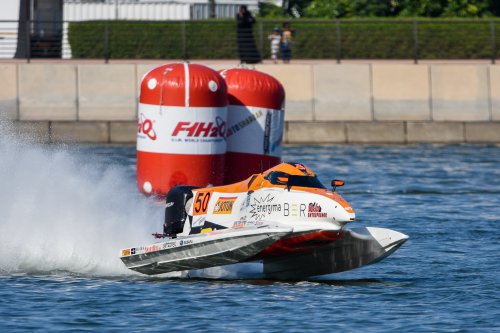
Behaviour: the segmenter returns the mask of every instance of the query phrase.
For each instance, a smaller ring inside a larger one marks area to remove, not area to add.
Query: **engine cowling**
[[[177,234],[182,232],[184,227],[185,222],[188,216],[189,202],[193,197],[193,193],[192,190],[200,187],[194,186],[175,186],[167,193],[166,202],[164,226],[163,235],[175,238]]]

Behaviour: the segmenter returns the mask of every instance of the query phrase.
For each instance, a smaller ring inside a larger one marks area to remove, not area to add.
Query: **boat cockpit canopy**
[[[270,181],[271,184],[276,185],[285,185],[289,188],[296,186],[301,187],[318,188],[323,189],[327,189],[320,181],[317,176],[297,175],[291,175],[287,173],[279,171],[274,171],[269,174],[266,178]]]

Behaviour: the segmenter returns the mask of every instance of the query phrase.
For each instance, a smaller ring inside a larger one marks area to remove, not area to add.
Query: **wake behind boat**
[[[121,259],[127,268],[149,275],[206,268],[245,262],[256,262],[262,264],[263,277],[277,279],[300,279],[344,271],[374,263],[390,255],[408,239],[406,235],[389,229],[369,227],[348,228],[355,219],[355,212],[346,200],[336,192],[336,188],[343,185],[344,181],[332,180],[332,190],[326,189],[310,169],[299,163],[282,163],[266,171],[234,184],[216,187],[200,188],[192,186],[179,186],[172,188],[167,195],[164,230],[160,236],[166,240],[149,245],[128,248],[121,250]]]

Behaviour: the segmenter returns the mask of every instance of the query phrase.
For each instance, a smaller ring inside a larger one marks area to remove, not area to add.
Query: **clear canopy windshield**
[[[295,175],[290,175],[286,173],[277,171],[279,172],[274,172],[270,173],[267,177],[271,184],[278,185],[285,185],[288,187],[292,187],[297,186],[301,187],[318,188],[324,189],[326,188],[320,181],[317,176]]]

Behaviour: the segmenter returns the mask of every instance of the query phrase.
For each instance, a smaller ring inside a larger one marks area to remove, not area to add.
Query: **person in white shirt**
[[[268,37],[269,41],[270,39],[271,58],[275,64],[278,62],[278,54],[280,47],[281,40],[281,36],[280,31],[278,27],[274,27],[272,32]]]

